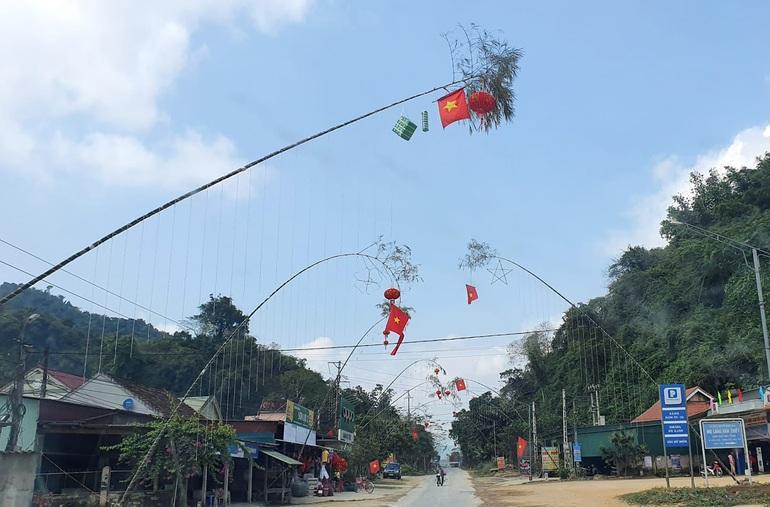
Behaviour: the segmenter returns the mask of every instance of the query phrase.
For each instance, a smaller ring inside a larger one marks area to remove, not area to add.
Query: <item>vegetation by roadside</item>
[[[691,489],[687,488],[658,488],[622,495],[620,498],[631,505],[658,505],[692,507],[723,507],[742,505],[770,505],[770,484],[759,484],[751,486],[747,485]]]

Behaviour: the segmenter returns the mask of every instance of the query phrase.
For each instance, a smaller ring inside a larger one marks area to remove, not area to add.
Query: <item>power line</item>
[[[192,327],[182,322],[176,320],[160,313],[135,301],[133,301],[75,273],[66,269],[62,268],[62,271],[94,287],[104,291],[109,294],[155,315],[171,321],[181,327],[186,327],[192,331]],[[27,250],[0,237],[0,242],[9,246],[44,263],[53,266],[53,263]],[[20,269],[13,266],[9,266],[20,271]],[[29,273],[22,271],[30,276],[34,276]]]

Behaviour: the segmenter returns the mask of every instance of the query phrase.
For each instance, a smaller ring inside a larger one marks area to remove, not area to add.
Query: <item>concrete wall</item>
[[[32,398],[22,398],[26,411],[22,421],[18,442],[21,451],[31,451],[36,450],[37,427],[39,414],[39,400]],[[0,428],[0,450],[5,450],[8,438],[10,434],[10,426],[4,426]],[[10,406],[10,401],[6,394],[0,394],[0,410],[5,406]]]
[[[5,453],[0,451],[0,497],[3,507],[29,507],[32,503],[35,479],[39,464],[40,454],[32,452]]]

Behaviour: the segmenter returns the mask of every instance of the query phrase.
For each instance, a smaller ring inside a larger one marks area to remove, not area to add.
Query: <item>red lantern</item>
[[[389,300],[392,301],[397,299],[400,298],[400,292],[398,289],[394,288],[388,288],[384,293],[384,297]]]
[[[384,339],[383,343],[385,347],[386,345],[386,348],[389,344],[389,342],[387,338],[385,339]]]
[[[492,111],[496,106],[496,100],[492,95],[484,91],[477,91],[470,95],[469,100],[469,106],[471,110],[478,115],[482,116]]]
[[[441,396],[441,391],[439,390],[437,390],[436,393],[437,396]]]
[[[434,372],[437,376],[440,372],[440,369],[439,368],[435,368],[434,371]]]
[[[444,394],[447,396],[448,396],[452,393],[448,390],[446,390]]]

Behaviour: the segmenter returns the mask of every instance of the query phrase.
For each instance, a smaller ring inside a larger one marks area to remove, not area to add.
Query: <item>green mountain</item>
[[[588,384],[597,384],[608,422],[630,421],[657,399],[656,383],[674,382],[703,388],[712,393],[729,388],[752,388],[768,381],[755,278],[750,250],[738,248],[713,233],[770,251],[770,154],[758,159],[755,167],[691,175],[691,196],[675,196],[660,230],[668,245],[661,248],[629,247],[608,269],[608,292],[568,312],[555,334],[538,333],[525,338],[519,347],[527,358],[527,365],[500,373],[506,384],[500,398],[489,394],[475,399],[454,424],[452,432],[469,460],[478,462],[492,455],[492,441],[483,437],[496,425],[498,441],[513,446],[516,435],[527,435],[526,408],[535,399],[538,404],[538,426],[544,433],[561,431],[561,390],[566,388],[568,403],[576,402],[579,422],[590,423]],[[770,258],[763,255],[760,260],[764,299],[770,295]],[[587,314],[641,365],[641,369],[586,318]],[[683,223],[709,231],[706,235]],[[524,417],[508,417],[516,411]]]

